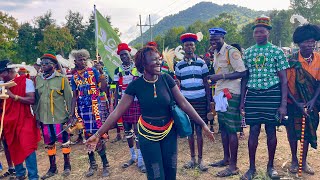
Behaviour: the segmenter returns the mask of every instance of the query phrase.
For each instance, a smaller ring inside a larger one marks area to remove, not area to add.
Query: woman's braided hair
[[[144,67],[146,63],[146,53],[152,51],[160,54],[156,47],[152,46],[145,46],[139,50],[135,55],[134,60],[135,61],[135,65],[137,69],[140,73],[144,73]]]

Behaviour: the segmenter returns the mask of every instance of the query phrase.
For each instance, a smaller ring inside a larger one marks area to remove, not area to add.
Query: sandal
[[[227,177],[235,175],[238,175],[239,173],[239,168],[235,168],[237,169],[233,171],[229,168],[227,168],[221,171],[216,174],[217,177]]]
[[[121,136],[120,135],[116,135],[118,136],[110,142],[113,143],[117,142],[121,140]]]
[[[229,165],[229,162],[224,160],[222,160],[214,163],[210,163],[209,166],[216,167],[224,167]]]
[[[183,167],[186,169],[191,169],[195,168],[196,164],[194,161],[190,161],[186,163]]]
[[[10,176],[15,174],[15,170],[13,170],[15,169],[11,170],[13,172],[10,172],[10,169],[8,171],[1,175],[0,174],[0,179],[2,179]]]
[[[208,167],[206,166],[201,162],[198,167],[200,170],[200,171],[204,172],[208,170]]]
[[[62,174],[63,177],[66,177],[70,175],[71,171],[71,169],[65,169]]]
[[[122,165],[122,168],[127,168],[136,162],[134,161],[136,160],[131,159],[130,160]]]
[[[94,174],[97,170],[98,169],[98,165],[97,164],[94,164],[90,165],[90,166],[88,170],[85,174],[86,177],[90,177],[94,175]]]
[[[108,177],[109,175],[109,171],[107,167],[103,167],[102,172],[102,177]]]
[[[138,166],[138,167],[140,171],[140,172],[145,173],[146,173],[146,168],[144,164],[140,166]]]
[[[41,178],[42,180],[47,179],[56,175],[57,173],[58,175],[58,170],[57,169],[54,171],[53,171],[49,169],[47,173],[43,176]]]
[[[267,175],[272,179],[280,179],[280,177],[277,171],[272,167],[271,167],[267,169]]]
[[[315,172],[313,168],[307,163],[302,167],[302,169],[303,171],[308,174],[313,175],[315,174]]]
[[[254,169],[249,169],[245,174],[240,177],[240,180],[252,180],[254,177],[256,173],[256,170]]]
[[[298,164],[292,164],[291,162],[291,165],[288,170],[289,170],[289,172],[294,174],[298,172],[299,166],[298,168]]]

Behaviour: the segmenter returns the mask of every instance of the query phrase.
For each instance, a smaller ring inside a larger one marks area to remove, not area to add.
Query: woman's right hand
[[[203,128],[203,130],[205,134],[210,140],[214,142],[215,141],[214,132],[211,131],[207,125],[206,124]]]
[[[95,151],[97,144],[99,141],[99,137],[95,135],[93,135],[88,139],[86,141],[86,145],[88,152],[92,152]]]

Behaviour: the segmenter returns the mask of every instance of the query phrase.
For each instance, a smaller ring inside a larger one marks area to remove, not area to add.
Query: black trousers
[[[177,142],[177,135],[176,131],[173,126],[170,132],[163,140],[159,141],[152,141],[145,138],[139,134],[138,138],[139,138],[140,147],[145,164],[147,172],[147,176],[148,180],[176,180],[177,164],[177,151],[178,147]]]

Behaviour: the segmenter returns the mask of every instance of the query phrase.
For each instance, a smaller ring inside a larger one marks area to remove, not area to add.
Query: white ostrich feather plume
[[[295,19],[296,20],[301,24],[299,25],[303,25],[309,23],[307,19],[300,15],[296,14],[295,14],[291,16],[290,21],[291,23],[295,23]]]
[[[184,53],[185,53],[182,46],[181,45],[177,47],[176,47],[174,51],[175,55],[177,58],[177,59],[182,60],[184,57]]]

